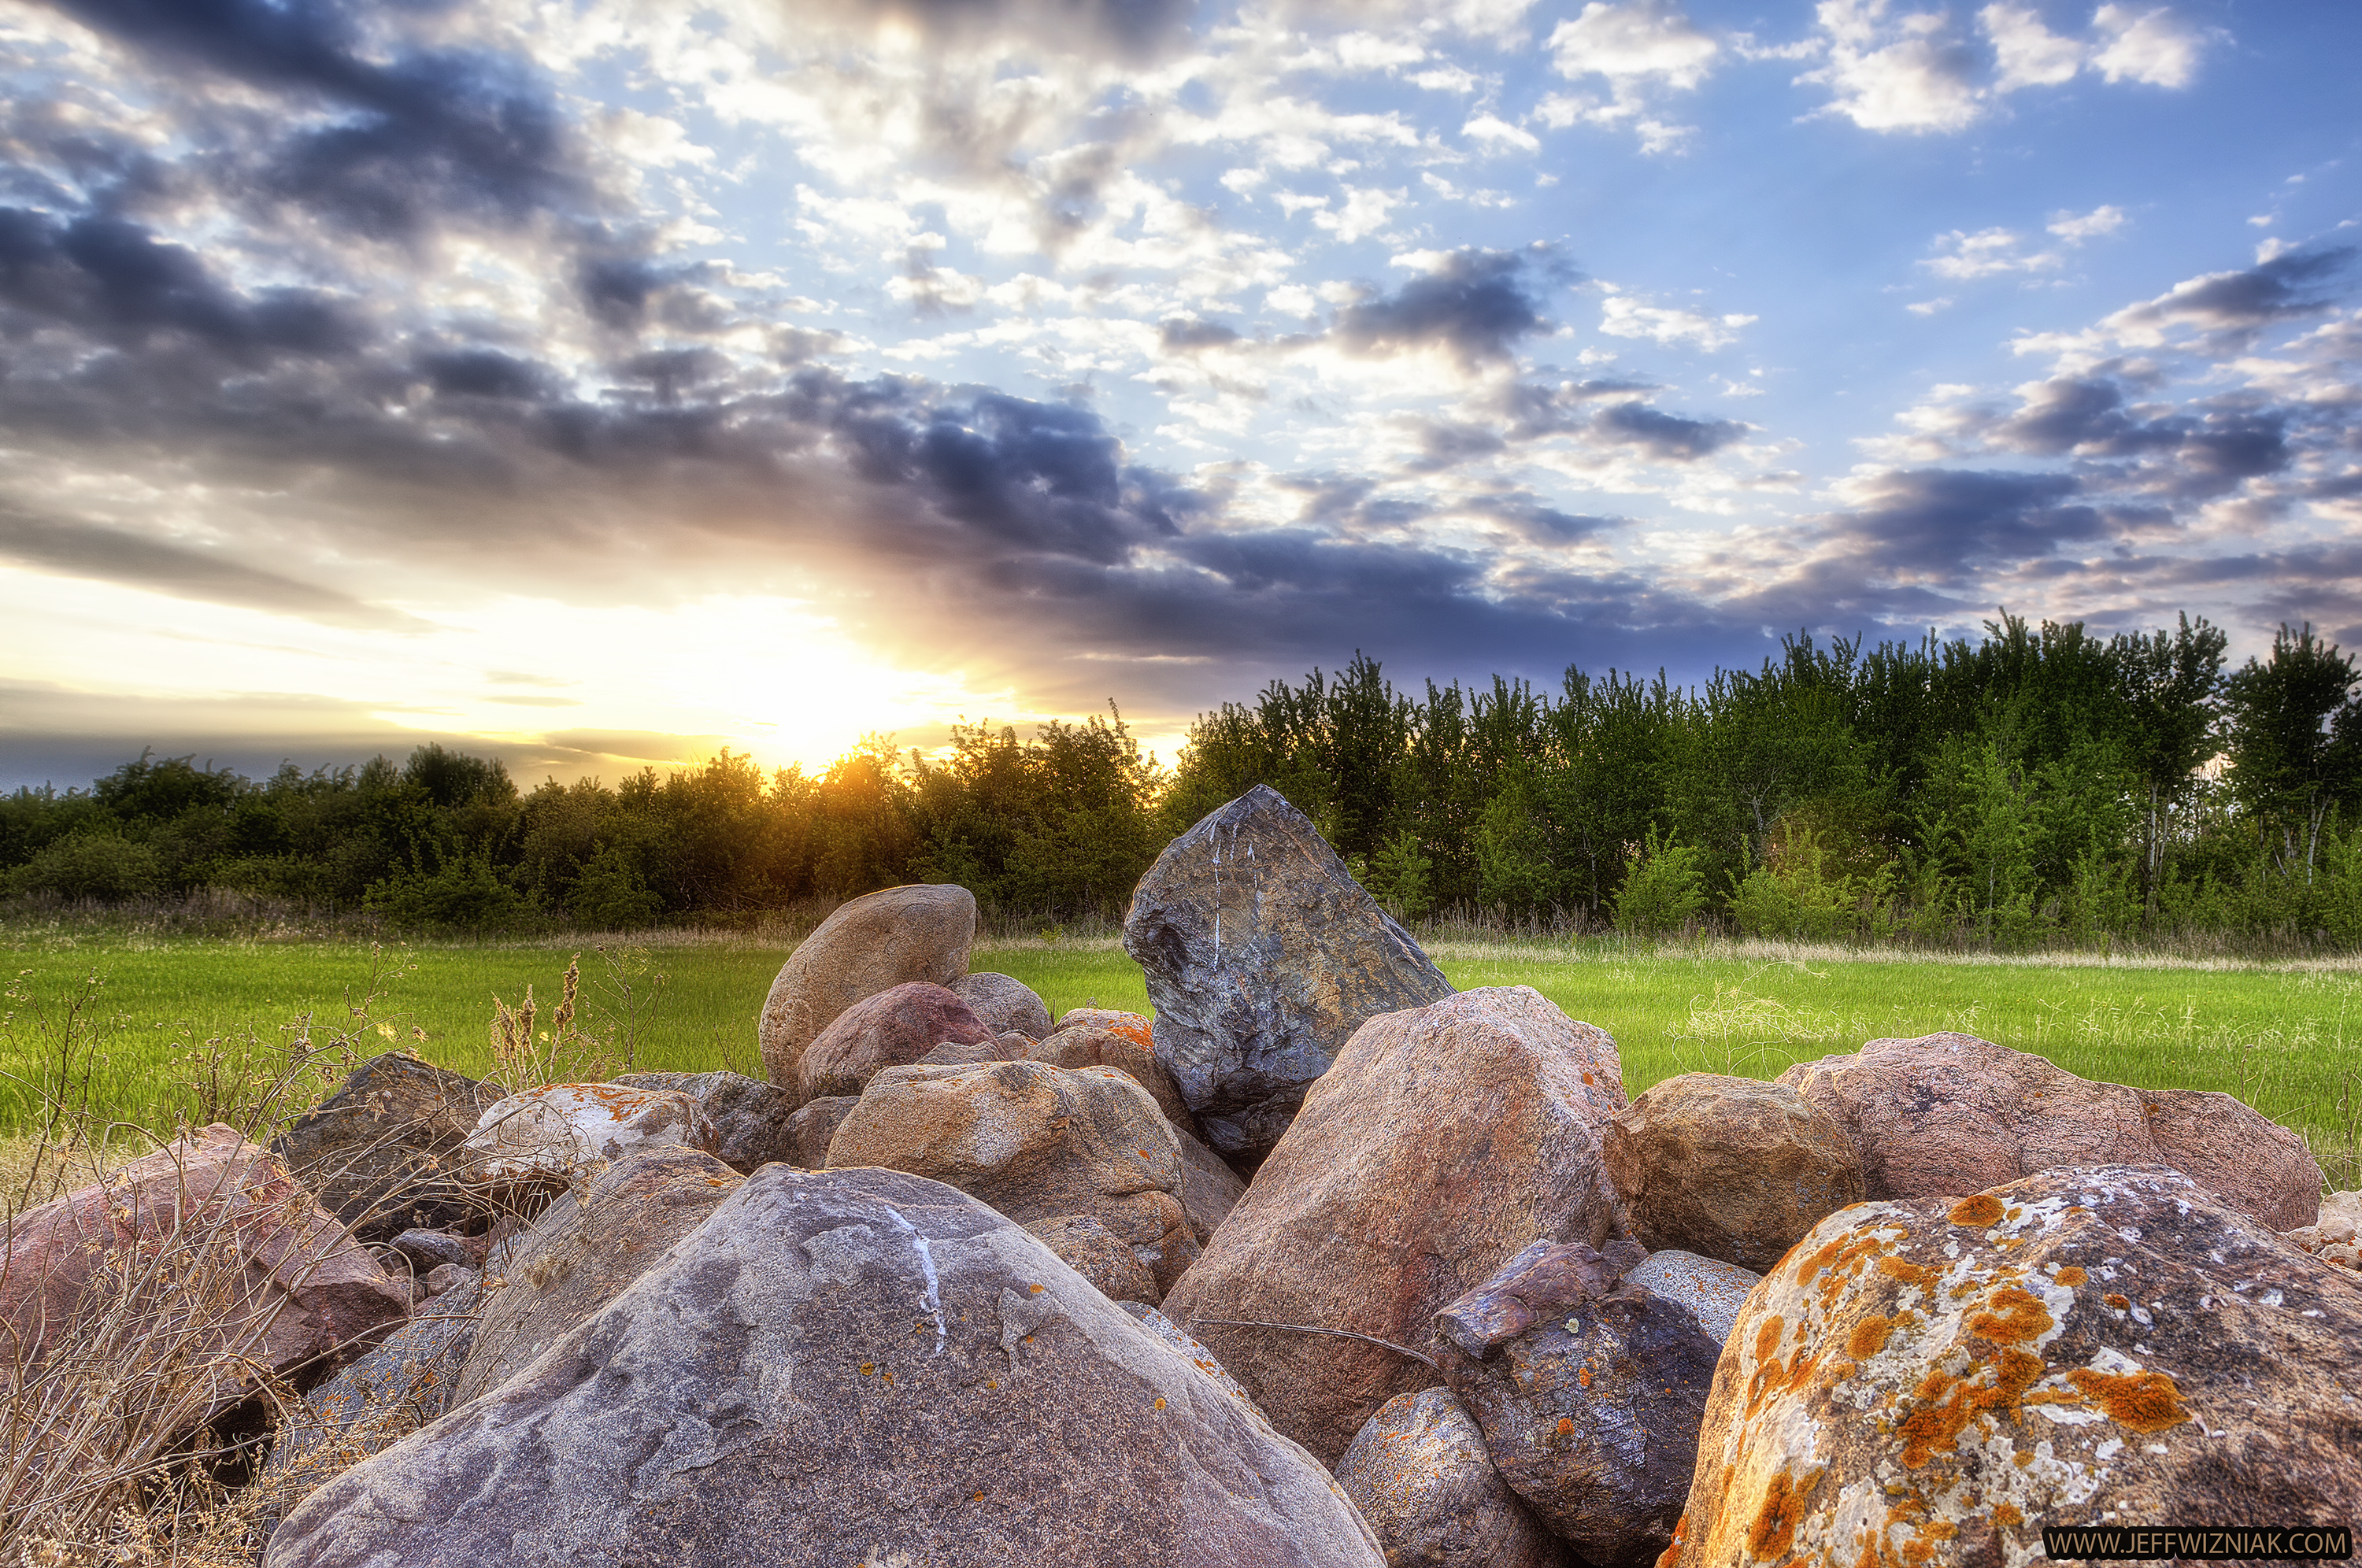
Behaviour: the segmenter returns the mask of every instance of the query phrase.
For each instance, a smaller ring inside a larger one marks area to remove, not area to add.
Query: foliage
[[[1653,826],[1616,898],[1615,919],[1617,929],[1631,934],[1652,935],[1681,931],[1697,917],[1705,904],[1704,851],[1696,845],[1683,846],[1660,838]]]

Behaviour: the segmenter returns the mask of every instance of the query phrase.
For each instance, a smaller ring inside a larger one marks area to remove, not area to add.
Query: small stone
[[[395,1236],[391,1243],[392,1250],[408,1259],[414,1271],[424,1274],[443,1264],[466,1265],[473,1262],[468,1242],[456,1234],[441,1231],[411,1230]]]
[[[429,1297],[440,1297],[459,1286],[477,1277],[475,1272],[460,1264],[447,1263],[436,1266],[428,1272],[422,1282]]]

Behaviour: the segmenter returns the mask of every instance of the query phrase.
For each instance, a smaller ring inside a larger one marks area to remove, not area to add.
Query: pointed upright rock
[[[1274,790],[1260,784],[1203,819],[1167,846],[1135,891],[1125,926],[1125,948],[1143,968],[1154,1012],[1154,1050],[1216,1151],[1236,1161],[1257,1161],[1277,1143],[1305,1095],[1358,1027],[1373,1016],[1421,1007],[1454,993],[1432,961],[1352,878],[1341,859],[1307,818]]]

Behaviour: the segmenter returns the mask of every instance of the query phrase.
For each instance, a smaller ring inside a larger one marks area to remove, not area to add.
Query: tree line
[[[402,927],[484,931],[557,922],[602,930],[677,920],[727,920],[911,880],[957,881],[1007,912],[1116,915],[1168,838],[1255,783],[1270,784],[1311,816],[1368,888],[1407,919],[1446,911],[1513,922],[1665,932],[1712,924],[1748,934],[2021,945],[2206,934],[2247,944],[2362,943],[2362,670],[2308,626],[2282,627],[2268,655],[2226,670],[2224,635],[2200,617],[2168,630],[2108,636],[2003,614],[1975,639],[1821,643],[1799,634],[1756,671],[1718,670],[1702,685],[1570,668],[1555,692],[1513,679],[1399,690],[1367,657],[1199,715],[1172,768],[1143,754],[1119,712],[1037,729],[957,724],[946,754],[928,758],[876,735],[822,772],[761,768],[729,751],[697,767],[520,790],[499,763],[426,745],[407,758],[262,778],[143,756],[83,790],[21,790],[0,802],[0,885],[22,898],[106,900],[215,888],[380,915]]]

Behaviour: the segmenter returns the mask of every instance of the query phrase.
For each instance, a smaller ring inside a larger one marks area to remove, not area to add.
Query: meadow
[[[2084,957],[1997,959],[1751,944],[1659,944],[1594,940],[1436,941],[1430,950],[1456,987],[1527,984],[1617,1040],[1629,1094],[1683,1070],[1772,1077],[1793,1062],[1851,1049],[1869,1039],[1958,1029],[2039,1055],[2089,1079],[2227,1091],[2306,1135],[2339,1187],[2362,1176],[2362,970],[2351,963],[2281,964]],[[395,945],[79,935],[0,935],[10,979],[0,1044],[0,1128],[23,1131],[39,1108],[30,1086],[53,1077],[70,1011],[92,1052],[87,1092],[104,1114],[159,1129],[195,1109],[187,1086],[192,1060],[267,1059],[285,1042],[348,1032],[368,1048],[403,1048],[472,1076],[491,1070],[489,1027],[496,997],[513,1007],[531,985],[546,1015],[570,955],[581,954],[581,1010],[590,1027],[642,1070],[728,1068],[760,1076],[754,1020],[789,943],[692,933],[644,934],[607,949],[591,943]],[[1087,1005],[1149,1010],[1142,975],[1112,938],[980,940],[971,964],[1024,979],[1058,1012]]]

